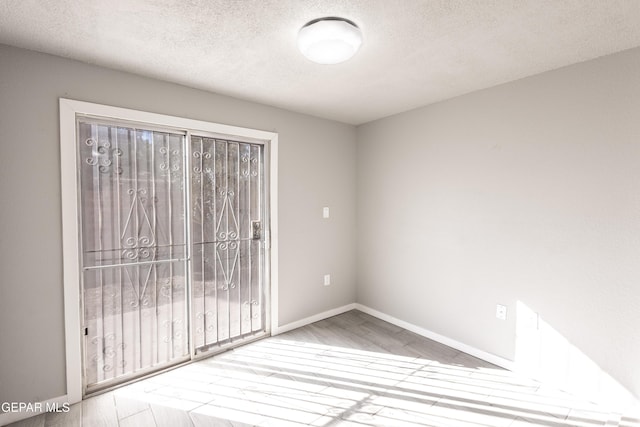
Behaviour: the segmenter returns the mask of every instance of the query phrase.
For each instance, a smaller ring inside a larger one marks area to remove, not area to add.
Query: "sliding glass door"
[[[204,136],[192,136],[188,130],[178,131],[81,117],[77,120],[79,180],[82,315],[84,339],[84,389],[87,393],[191,359],[197,354],[236,344],[266,333],[266,310],[264,238],[265,216],[263,144]]]

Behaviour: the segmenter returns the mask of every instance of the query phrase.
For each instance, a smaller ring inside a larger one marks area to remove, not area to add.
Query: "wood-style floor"
[[[358,311],[352,311],[284,334],[262,340],[86,400],[73,406],[68,413],[46,413],[13,424],[13,426],[117,426],[124,427],[157,426],[161,427],[200,426],[337,426],[360,427],[366,426],[509,427],[539,426],[558,427],[576,426],[583,427],[630,425],[622,424],[603,408],[497,367],[488,363],[400,328]]]

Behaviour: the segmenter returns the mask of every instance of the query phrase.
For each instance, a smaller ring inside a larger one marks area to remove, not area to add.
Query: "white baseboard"
[[[355,309],[357,304],[353,303],[343,306],[320,313],[297,321],[292,322],[282,326],[278,326],[274,331],[272,328],[271,335],[277,335],[291,330],[296,329],[315,322],[344,313],[351,310]]]
[[[35,403],[30,403],[30,410],[21,412],[8,412],[0,413],[0,426],[4,426],[12,423],[38,415],[42,413],[46,412],[47,405],[54,405],[56,404],[61,405],[69,402],[67,395],[64,395],[40,402]],[[10,404],[13,402],[7,402],[4,404]],[[34,409],[39,407],[39,410]]]
[[[481,359],[488,362],[509,370],[515,371],[515,363],[509,360],[483,351],[476,348],[423,328],[381,312],[359,303],[352,303],[333,309],[296,321],[278,327],[272,331],[272,335],[277,335],[295,329],[302,327],[315,322],[356,309],[380,319],[410,331]]]
[[[515,370],[515,366],[514,362],[496,355],[483,351],[471,346],[410,323],[381,312],[364,305],[356,303],[354,308],[363,312],[390,323],[440,343],[478,358],[503,368],[513,371]]]
[[[354,308],[363,312],[415,333],[498,366],[528,378],[544,382],[549,380],[535,375],[529,370],[513,361],[492,354],[418,326],[412,324],[371,308],[362,304],[356,303]],[[605,404],[610,408],[615,411],[640,418],[640,402],[614,380],[612,380],[619,388],[612,401],[611,390],[604,391],[601,396],[587,395],[580,388],[572,387],[566,387],[566,385],[550,383],[560,389],[594,402]],[[611,413],[611,417],[616,417],[617,413]]]
[[[355,309],[363,312],[407,330],[478,358],[498,366],[529,378],[540,380],[534,376],[513,361],[504,358],[484,351],[421,327],[371,308],[359,303],[354,303],[330,310],[290,323],[278,328],[274,335],[285,332]],[[619,412],[629,415],[633,415],[640,414],[640,404],[634,399],[633,403],[623,402],[618,406],[623,409]],[[575,393],[575,390],[568,391]]]

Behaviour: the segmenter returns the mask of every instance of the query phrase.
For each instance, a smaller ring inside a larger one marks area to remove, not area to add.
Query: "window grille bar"
[[[167,263],[180,262],[187,261],[189,258],[176,258],[172,259],[160,260],[150,261],[146,261],[138,262],[103,265],[84,267],[83,271],[102,269],[124,267],[132,267],[140,265],[145,265]]]

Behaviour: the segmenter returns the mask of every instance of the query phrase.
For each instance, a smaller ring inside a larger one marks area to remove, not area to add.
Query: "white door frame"
[[[194,131],[213,133],[227,136],[254,139],[264,141],[265,147],[265,164],[268,168],[267,187],[269,202],[270,231],[266,238],[267,245],[266,258],[270,290],[269,300],[270,306],[270,331],[277,331],[278,319],[278,270],[277,183],[278,133],[270,132],[147,112],[60,98],[59,102],[60,114],[61,187],[62,201],[63,267],[66,366],[66,399],[71,404],[81,401],[83,396],[82,361],[81,301],[80,288],[78,202],[78,178],[76,120],[77,114],[90,115],[119,120],[130,121]]]

